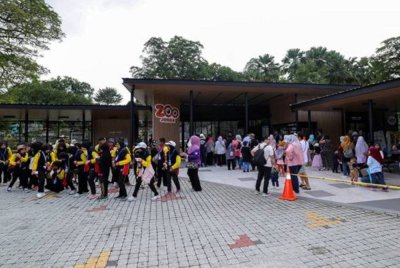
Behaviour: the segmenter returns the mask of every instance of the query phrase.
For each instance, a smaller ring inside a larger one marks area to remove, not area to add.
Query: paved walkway
[[[310,178],[311,191],[300,191],[299,197],[314,199],[322,201],[330,201],[345,204],[349,204],[376,209],[400,212],[400,190],[391,190],[388,192],[383,192],[379,190],[374,191],[370,188],[359,186],[354,186],[350,184],[342,182],[335,182]],[[257,175],[257,171],[244,173],[239,169],[228,171],[226,167],[202,167],[199,172],[201,180],[246,188],[254,190]],[[342,177],[341,174],[337,174],[327,171],[317,171],[307,166],[306,171],[310,176],[330,178],[345,180],[350,180]],[[400,175],[391,173],[385,173],[385,177],[388,184],[396,185],[400,185]],[[285,178],[280,176],[280,189],[273,189],[271,182],[269,188],[270,192],[277,195],[282,193]],[[186,170],[183,169],[180,176],[187,178]]]
[[[36,200],[34,193],[24,193],[19,189],[7,194],[4,187],[0,187],[0,267],[7,267],[233,267],[397,267],[400,262],[398,243],[400,236],[400,219],[396,216],[356,208],[340,206],[305,198],[294,202],[280,200],[276,196],[260,197],[250,189],[202,181],[203,192],[192,192],[186,179],[182,179],[182,194],[154,202],[150,201],[151,193],[147,187],[139,193],[139,200],[133,203],[110,199],[103,201],[91,201],[84,197],[75,198],[64,193],[47,195],[44,199]],[[202,171],[200,176],[205,177],[206,172]],[[129,186],[129,194],[134,190]],[[214,175],[218,177],[217,169]]]

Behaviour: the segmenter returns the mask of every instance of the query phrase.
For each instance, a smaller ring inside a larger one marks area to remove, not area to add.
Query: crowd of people
[[[310,166],[319,171],[331,171],[335,173],[343,173],[342,177],[354,182],[360,181],[370,183],[385,185],[383,173],[384,155],[379,143],[368,145],[363,136],[356,132],[340,137],[339,147],[335,147],[329,136],[319,131],[317,135],[312,134],[308,135],[300,134],[282,135],[277,132],[267,137],[260,144],[253,133],[243,138],[239,135],[228,134],[224,137],[219,136],[216,140],[210,136],[200,135],[200,146],[202,165],[207,166],[217,165],[222,166],[226,165],[228,170],[233,170],[237,167],[245,172],[257,169],[258,173],[256,184],[256,193],[260,193],[260,184],[264,179],[263,195],[268,195],[268,184],[271,179],[273,187],[279,187],[278,177],[283,176],[286,171],[299,176],[292,175],[293,191],[298,192],[300,188],[307,190],[312,190],[304,166]],[[260,162],[256,153],[261,149],[264,149],[264,160]]]
[[[5,142],[0,142],[0,183],[7,186],[7,192],[11,192],[15,184],[19,179],[19,188],[26,192],[37,191],[37,198],[45,197],[47,191],[58,192],[69,190],[69,195],[81,196],[86,193],[89,199],[108,199],[109,182],[119,189],[118,199],[131,201],[135,201],[143,181],[147,183],[154,195],[152,200],[160,199],[159,189],[164,185],[167,189],[166,195],[172,194],[172,186],[170,182],[174,182],[177,192],[181,190],[178,176],[182,156],[186,156],[188,163],[188,174],[194,191],[202,191],[198,173],[198,169],[201,162],[200,155],[200,138],[196,136],[191,136],[188,151],[184,155],[177,151],[175,141],[166,142],[162,137],[158,144],[152,143],[150,148],[143,142],[139,143],[130,150],[122,140],[100,138],[96,145],[89,142],[78,143],[73,140],[70,145],[63,139],[59,139],[54,145],[35,142],[28,144],[21,143],[17,145],[14,152]],[[133,171],[136,182],[132,196],[128,197],[126,187],[129,182],[129,174],[131,169]],[[100,184],[100,194],[97,193],[96,183]]]
[[[335,173],[342,172],[344,177],[354,182],[359,181],[370,183],[385,185],[383,172],[384,155],[378,143],[369,147],[362,135],[342,136],[338,147],[334,149],[328,135],[306,135],[300,134],[281,135],[277,133],[267,136],[260,143],[253,133],[243,137],[229,133],[226,137],[219,136],[215,141],[212,136],[194,135],[188,140],[187,152],[178,151],[175,142],[160,138],[158,142],[149,139],[148,145],[142,141],[131,149],[127,147],[123,140],[100,138],[96,145],[89,142],[78,143],[73,140],[70,145],[62,138],[53,145],[36,142],[29,144],[18,144],[13,152],[5,142],[0,142],[0,178],[7,187],[7,191],[11,191],[18,179],[20,188],[26,192],[37,191],[37,197],[42,198],[47,191],[60,192],[68,188],[70,195],[80,196],[88,192],[88,199],[108,199],[108,186],[111,182],[119,191],[117,198],[122,200],[135,201],[143,183],[148,184],[153,194],[152,200],[158,200],[160,196],[159,190],[164,186],[167,191],[166,195],[172,194],[172,182],[177,192],[181,190],[178,174],[183,157],[187,160],[186,166],[189,179],[194,191],[202,191],[198,171],[199,167],[217,165],[222,167],[226,165],[228,170],[240,169],[244,172],[258,171],[255,188],[256,194],[269,195],[268,189],[270,179],[274,188],[279,187],[279,176],[284,176],[286,172],[290,172],[294,192],[299,193],[300,188],[304,190],[312,190],[304,166],[310,166],[320,171],[329,170]],[[132,196],[128,197],[126,186],[129,182],[129,170],[133,171],[136,182]],[[97,194],[96,181],[100,186],[100,195]]]

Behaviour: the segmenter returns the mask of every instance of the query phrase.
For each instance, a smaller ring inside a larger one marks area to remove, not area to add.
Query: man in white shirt
[[[264,179],[263,191],[262,196],[268,196],[269,194],[268,189],[269,181],[271,177],[271,172],[272,168],[275,163],[274,152],[275,148],[274,148],[270,145],[270,141],[268,136],[266,136],[263,142],[254,147],[251,152],[254,158],[254,155],[255,157],[257,151],[261,149],[264,151],[265,164],[257,166],[258,171],[258,175],[255,187],[256,187],[256,194],[260,194],[260,189],[261,181]]]

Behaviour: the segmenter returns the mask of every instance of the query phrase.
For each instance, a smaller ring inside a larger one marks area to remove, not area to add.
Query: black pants
[[[228,170],[231,170],[232,167],[233,171],[236,167],[236,160],[235,158],[233,159],[228,159],[227,162]]]
[[[11,173],[12,177],[9,187],[12,188],[18,178],[19,178],[20,182],[20,184],[24,190],[25,189],[28,188],[28,177],[27,170],[26,168],[16,167]]]
[[[90,189],[92,195],[95,195],[96,193],[96,189],[95,180],[97,176],[97,174],[96,174],[94,169],[92,167],[89,172],[88,179],[88,181]]]
[[[218,154],[216,155],[217,159],[217,165],[220,166],[224,165],[225,164],[224,161],[225,163],[224,158],[224,154]]]
[[[291,175],[291,178],[293,190],[295,193],[299,193],[299,183],[298,176],[296,175]],[[298,174],[301,168],[301,165],[297,165],[295,166],[289,166],[289,170],[291,174]]]
[[[127,193],[125,185],[125,176],[122,171],[123,171],[123,167],[118,167],[117,170],[116,168],[118,177],[117,181],[119,188],[119,197],[127,197]]]
[[[38,181],[38,191],[39,193],[43,193],[44,192],[45,178],[45,172],[43,171],[38,171],[37,179]]]
[[[171,177],[172,179],[172,180],[174,183],[176,187],[177,191],[180,191],[180,183],[176,172],[169,172],[170,179]],[[171,192],[172,188],[171,190],[168,190],[168,192]],[[172,183],[170,183],[170,187],[171,189],[171,185]],[[171,178],[170,181],[171,182]]]
[[[188,171],[187,173],[189,177],[192,187],[194,191],[202,191],[202,189],[199,178],[198,174],[198,170],[197,168],[195,169],[188,169]]]
[[[103,197],[109,196],[108,195],[108,185],[109,171],[111,169],[106,169],[104,173],[100,176],[99,177],[101,189],[102,194],[100,195]]]
[[[58,193],[64,190],[64,188],[61,181],[57,181],[56,185],[53,180],[54,179],[47,179],[47,183],[45,188],[51,191]]]
[[[2,163],[0,163],[0,181],[1,183],[1,178],[3,174],[3,182],[6,183],[10,180],[10,174],[8,170],[8,166]]]
[[[158,176],[157,187],[159,188],[161,187],[161,183],[163,183],[164,187],[165,185],[170,193],[171,190],[171,179],[168,173],[168,171],[161,168],[159,168],[158,171]]]
[[[136,198],[139,190],[142,183],[142,179],[143,178],[139,177],[136,179],[136,183],[135,188],[132,196]],[[154,185],[155,181],[155,178],[153,177],[150,182],[149,185],[149,186],[151,190],[154,194],[154,196],[160,195],[159,194],[156,189]]]
[[[272,167],[260,166],[258,166],[258,175],[256,183],[256,191],[260,191],[260,186],[263,179],[264,179],[263,192],[264,193],[268,193],[268,189],[269,181],[270,180]]]
[[[28,188],[31,189],[32,187],[32,185],[37,186],[38,184],[38,178],[34,175],[32,175],[32,170],[28,170],[28,179],[29,177]]]
[[[74,175],[72,171],[68,171],[67,174],[67,184],[71,191],[77,190],[76,189],[73,182],[73,177]]]
[[[116,167],[112,167],[111,169],[112,173],[112,181],[110,182],[114,183],[118,181],[118,172]]]
[[[79,168],[78,173],[78,181],[79,179],[78,188],[78,193],[80,194],[87,193],[88,191],[88,173],[84,172],[83,166],[82,168]]]
[[[212,164],[213,166],[213,160],[214,156],[213,152],[209,152],[208,154],[207,152],[207,165],[211,166]]]

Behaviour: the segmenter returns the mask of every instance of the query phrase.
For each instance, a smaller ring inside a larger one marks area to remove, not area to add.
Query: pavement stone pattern
[[[209,182],[202,182],[203,192],[193,192],[187,179],[181,179],[182,191],[173,198],[166,198],[162,201],[151,201],[152,194],[148,187],[140,191],[136,202],[120,201],[112,198],[102,201],[90,200],[83,196],[77,197],[70,196],[66,193],[52,194],[53,198],[35,199],[33,193],[25,193],[17,189],[7,194],[4,187],[0,187],[0,267],[190,267],[399,267],[400,261],[399,241],[400,235],[400,216],[301,198],[293,202],[280,200],[276,194],[265,197],[254,194],[253,190]],[[133,187],[128,187],[129,194],[133,193]],[[118,194],[112,192],[111,197]]]

